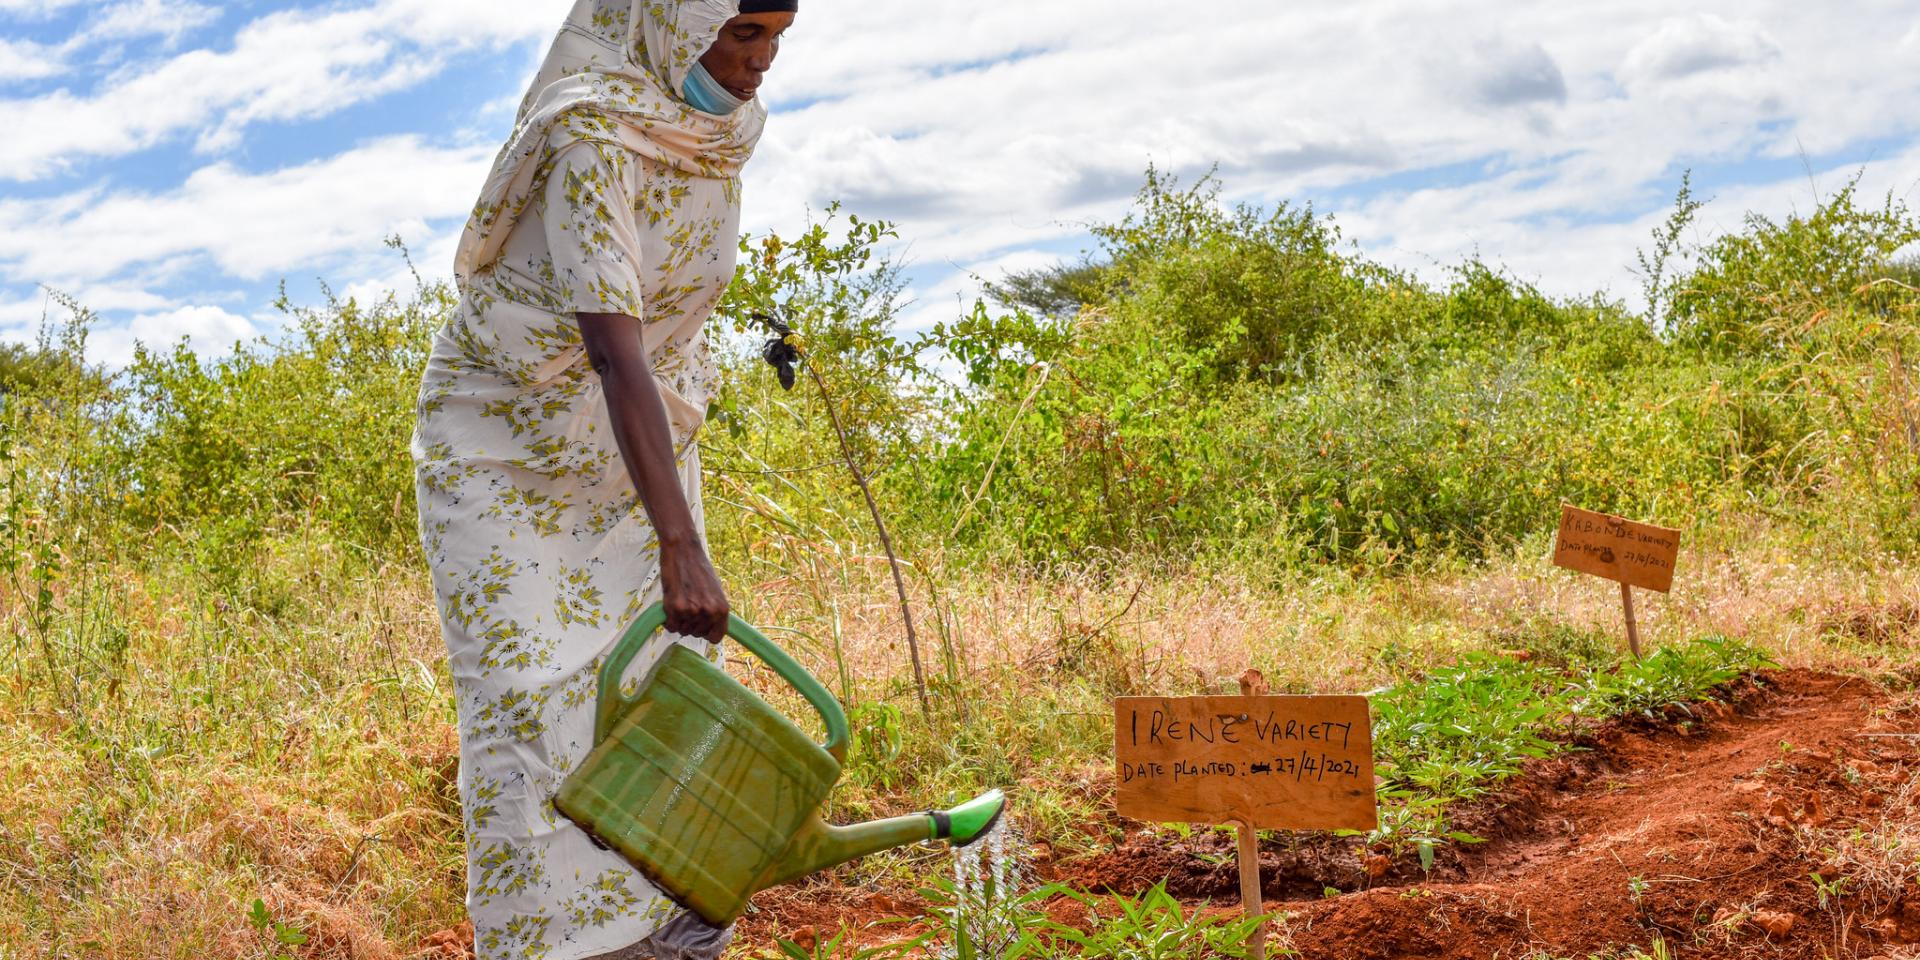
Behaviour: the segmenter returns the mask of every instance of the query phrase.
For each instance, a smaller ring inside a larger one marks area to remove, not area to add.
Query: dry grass
[[[72,647],[90,634],[63,620],[37,635],[12,606],[1,608],[16,646],[10,675],[0,675],[0,955],[12,960],[51,958],[264,958],[274,950],[246,914],[254,899],[310,937],[299,956],[385,958],[415,955],[427,936],[461,919],[459,816],[451,784],[457,753],[437,626],[423,576],[398,566],[361,575],[324,545],[288,544],[260,580],[298,602],[269,613],[228,606],[188,577],[111,572],[109,594],[63,596],[67,611],[106,610],[127,644],[119,667]],[[805,661],[851,702],[897,708],[903,779],[854,778],[838,801],[850,813],[925,802],[985,779],[1021,783],[1029,830],[1055,832],[1103,801],[1078,785],[1104,762],[1106,700],[1115,693],[1226,690],[1249,664],[1263,669],[1279,690],[1366,690],[1473,649],[1499,649],[1548,627],[1617,634],[1617,596],[1607,585],[1554,570],[1529,548],[1519,558],[1479,568],[1386,579],[1295,579],[1283,583],[1118,566],[1066,576],[940,571],[915,578],[923,641],[941,698],[932,727],[917,719],[890,581],[872,557],[819,555],[737,592],[750,619],[783,627]],[[1920,603],[1920,574],[1891,561],[1804,561],[1799,544],[1744,527],[1721,544],[1690,548],[1673,597],[1650,597],[1641,605],[1646,637],[1656,645],[1712,632],[1744,637],[1791,663],[1880,671],[1910,663],[1913,632],[1848,630],[1861,611],[1900,611]],[[1905,833],[1859,837],[1846,848],[1858,863],[1880,849],[1906,854],[1915,839]],[[867,868],[924,876],[934,865],[906,855]]]

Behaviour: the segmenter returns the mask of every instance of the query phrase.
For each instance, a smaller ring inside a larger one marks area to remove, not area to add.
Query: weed
[[[902,713],[897,706],[884,702],[867,702],[855,705],[849,712],[849,724],[852,736],[846,775],[868,787],[881,790],[891,789],[904,778],[898,762],[902,748]]]

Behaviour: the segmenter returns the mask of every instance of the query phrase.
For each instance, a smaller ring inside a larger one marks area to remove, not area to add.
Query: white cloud
[[[115,330],[112,336],[94,338],[104,348],[88,350],[91,359],[117,368],[133,360],[133,344],[143,344],[151,350],[165,351],[184,340],[189,348],[204,355],[226,353],[237,344],[256,337],[262,331],[251,320],[214,306],[196,305],[135,316],[123,330]]]
[[[0,298],[0,340],[23,341],[33,339],[45,325],[64,323],[71,314],[59,299],[66,296],[84,309],[100,313],[116,313],[128,311],[158,311],[174,307],[173,301],[142,287],[119,284],[84,285],[55,292],[46,288],[32,288],[31,292],[13,298]]]
[[[190,350],[205,357],[229,353],[235,345],[272,330],[277,325],[269,318],[249,319],[214,305],[174,305],[161,298],[138,292],[93,289],[76,298],[91,310],[105,309],[142,311],[125,321],[95,322],[88,329],[87,353],[90,360],[117,369],[133,361],[137,344],[152,350],[168,351],[183,341]],[[69,311],[50,295],[0,302],[0,342],[32,342],[49,326],[57,328],[71,317]]]
[[[89,190],[42,200],[0,201],[0,270],[15,280],[52,284],[96,282],[140,269],[174,277],[182,271],[210,266],[231,277],[252,281],[290,272],[310,276],[334,258],[361,251],[374,254],[388,235],[428,236],[428,220],[461,216],[469,210],[493,153],[492,147],[433,148],[412,136],[376,141],[325,160],[264,174],[252,174],[222,162],[194,172],[180,189],[164,194]]]
[[[1547,103],[1560,104],[1566,101],[1568,93],[1565,78],[1556,61],[1539,42],[1520,43],[1495,36],[1474,44],[1471,57],[1451,59],[1452,72],[1463,74],[1465,92],[1485,106],[1497,108]]]
[[[1649,246],[1652,231],[1671,211],[1664,201],[1642,205],[1638,216],[1586,224],[1552,214],[1566,203],[1547,192],[1529,206],[1510,184],[1497,179],[1453,188],[1433,188],[1382,197],[1340,216],[1344,229],[1372,252],[1420,269],[1430,279],[1443,279],[1443,269],[1477,253],[1552,294],[1575,297],[1602,291],[1636,304],[1640,302],[1639,279],[1631,273],[1635,251]],[[1817,203],[1859,175],[1861,195],[1869,203],[1889,194],[1913,200],[1920,191],[1920,144],[1866,166],[1843,164],[1783,178],[1719,190],[1700,198],[1711,201],[1696,220],[1694,240],[1705,240],[1744,229],[1743,216],[1750,212],[1777,219],[1810,212]]]
[[[1708,72],[1749,67],[1777,59],[1781,56],[1781,48],[1758,23],[1748,20],[1734,22],[1712,14],[1697,14],[1690,17],[1665,20],[1654,34],[1637,44],[1627,54],[1621,73],[1628,83],[1672,81]]]
[[[1010,274],[1049,267],[1060,260],[1056,255],[1039,251],[1021,250],[966,264],[948,263],[948,269],[931,280],[903,291],[903,314],[898,318],[901,329],[911,332],[921,332],[966,313],[982,292],[981,282],[998,282]]]
[[[457,44],[462,47],[487,46],[533,38],[545,40],[555,33],[572,4],[565,0],[381,0],[375,7],[382,17],[395,23],[404,36],[424,44]]]
[[[1490,259],[1531,258],[1546,268],[1558,236],[1579,230],[1589,253],[1607,252],[1603,269],[1556,261],[1554,278],[1616,281],[1642,236],[1636,217],[1663,211],[1681,170],[1805,150],[1818,155],[1876,138],[1909,138],[1920,132],[1920,119],[1898,105],[1920,98],[1920,72],[1894,69],[1899,31],[1884,31],[1874,17],[1777,1],[1704,3],[1693,17],[1673,18],[1670,5],[1649,0],[1492,8],[1467,2],[1329,5],[1210,4],[1172,20],[1156,4],[1069,1],[1013,8],[928,5],[870,5],[822,0],[806,8],[769,86],[777,109],[763,153],[749,169],[748,222],[791,229],[802,207],[844,197],[853,209],[897,218],[917,257],[969,263],[1072,236],[1085,220],[1121,213],[1148,161],[1191,175],[1218,163],[1229,190],[1242,197],[1315,200],[1322,210],[1354,206],[1325,200],[1326,192],[1385,175],[1436,169],[1475,188],[1396,197],[1404,218],[1374,234],[1412,263],[1454,258],[1475,246]],[[807,98],[798,109],[779,109],[781,96]],[[976,69],[1019,49],[1025,56]],[[857,15],[861,30],[835,29]]]
[[[79,4],[83,0],[0,0],[0,13],[23,16],[29,19],[49,16],[66,8]]]
[[[40,79],[58,74],[65,69],[64,54],[58,49],[27,40],[19,40],[0,37],[0,82]]]
[[[493,0],[468,4],[431,3],[427,0],[386,0],[372,5],[343,9],[287,10],[260,17],[238,30],[230,50],[192,50],[83,94],[64,89],[36,97],[0,101],[0,128],[18,132],[0,141],[0,179],[31,180],[48,177],[85,158],[119,156],[145,149],[190,130],[203,151],[233,148],[246,128],[259,122],[313,119],[406,88],[443,70],[454,53],[522,39],[540,5]],[[101,29],[124,30],[136,24],[154,25],[162,13],[181,29],[201,21],[203,8],[196,4],[137,0],[112,10],[128,12],[124,20],[109,20]]]
[[[170,47],[187,32],[217,19],[218,11],[214,8],[187,0],[125,0],[106,7],[87,19],[84,28],[60,43],[52,44],[0,37],[0,83],[44,79],[68,73],[78,53],[103,42],[158,36]]]
[[[0,341],[23,341],[32,339],[46,321],[63,315],[64,311],[44,291],[42,295],[0,300]]]
[[[215,8],[188,0],[125,0],[107,7],[88,19],[87,25],[68,45],[76,46],[104,40],[151,36],[159,36],[173,42],[188,31],[205,25],[218,18],[220,12]]]

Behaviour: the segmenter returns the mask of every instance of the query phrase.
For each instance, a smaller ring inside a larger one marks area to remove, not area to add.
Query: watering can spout
[[[891,848],[931,840],[947,840],[955,846],[966,846],[987,835],[1004,813],[1006,801],[1002,791],[995,789],[949,810],[913,814],[845,826],[828,825],[817,817],[806,823],[788,851],[758,886],[763,887],[779,884]]]
[[[935,838],[947,840],[957,847],[968,846],[986,836],[999,822],[1006,809],[1006,798],[1000,789],[992,789],[969,801],[947,811],[931,813],[936,822],[937,832]]]

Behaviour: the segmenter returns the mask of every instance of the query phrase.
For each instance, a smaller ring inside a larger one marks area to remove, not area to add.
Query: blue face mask
[[[702,112],[719,116],[729,115],[748,102],[735,97],[722,86],[701,63],[696,63],[683,82],[682,97],[690,106]]]

